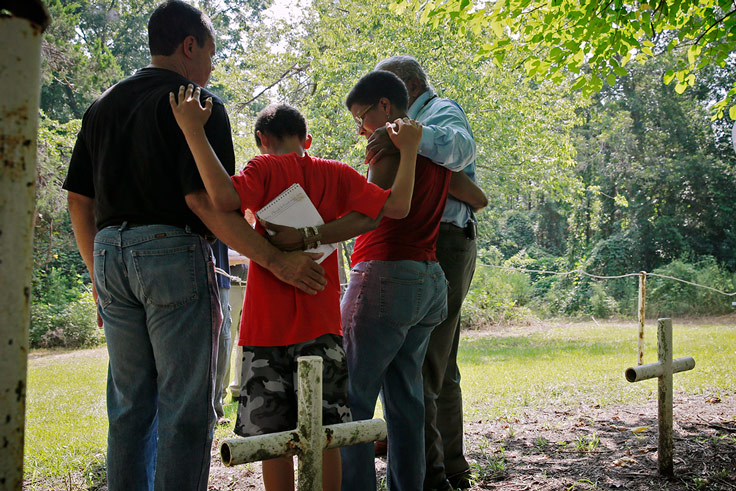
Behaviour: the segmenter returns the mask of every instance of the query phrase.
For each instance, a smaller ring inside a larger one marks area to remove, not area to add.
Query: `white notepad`
[[[299,228],[310,226],[316,226],[324,224],[323,219],[299,183],[295,183],[280,194],[256,213],[258,218],[279,225],[284,225]],[[324,253],[316,262],[320,263],[336,250],[338,244],[324,244],[316,248],[310,249],[305,252]]]

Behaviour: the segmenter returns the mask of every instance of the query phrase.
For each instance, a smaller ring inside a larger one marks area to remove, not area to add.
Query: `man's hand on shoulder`
[[[324,269],[313,260],[320,258],[322,254],[307,253],[301,252],[284,252],[279,255],[268,269],[279,279],[284,282],[296,287],[308,294],[313,295],[323,290],[327,281],[324,277]]]
[[[365,163],[371,165],[377,162],[383,157],[393,154],[399,154],[399,150],[392,142],[386,127],[381,127],[376,129],[369,138],[367,142]]]

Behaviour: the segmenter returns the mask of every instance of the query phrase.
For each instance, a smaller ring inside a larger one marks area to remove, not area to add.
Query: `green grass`
[[[544,332],[526,333],[522,330],[499,336],[467,336],[461,341],[459,356],[466,416],[469,420],[490,419],[517,414],[527,408],[572,406],[582,403],[606,405],[639,402],[656,396],[657,379],[633,383],[626,382],[623,370],[636,364],[637,327],[632,324],[601,325],[579,324],[557,327]],[[674,357],[692,356],[696,363],[695,370],[674,375],[674,390],[688,393],[732,393],[736,388],[736,371],[733,367],[733,358],[736,353],[736,326],[710,325],[677,325],[676,320],[673,332]],[[646,325],[644,363],[657,362],[656,325]]]
[[[656,398],[656,379],[631,384],[624,379],[624,370],[636,362],[637,329],[633,322],[628,324],[554,324],[551,329],[534,332],[522,328],[499,334],[468,334],[463,336],[459,355],[467,421],[487,420],[519,414],[528,409],[542,407],[569,407],[584,403],[605,405],[635,403]],[[104,349],[73,352],[64,356],[46,356],[30,360],[29,366],[25,466],[27,489],[92,489],[104,473],[104,455],[106,444],[105,392],[107,357]],[[732,367],[736,351],[736,325],[680,325],[674,321],[674,357],[691,356],[696,360],[695,370],[674,375],[675,391],[694,394],[705,393],[719,396],[736,393],[736,370]],[[644,358],[645,363],[656,361],[656,325],[647,325]],[[502,455],[490,455],[496,472],[502,472],[505,462]],[[231,437],[230,426],[216,428],[215,439]],[[226,407],[226,416],[235,421],[236,404],[231,402]],[[579,441],[580,450],[594,450],[594,442]],[[551,444],[541,440],[538,445]]]
[[[92,485],[104,471],[104,454],[106,446],[107,428],[105,393],[107,366],[107,353],[104,349],[82,350],[63,357],[52,356],[29,360],[25,447],[25,470],[28,489],[51,489],[50,483],[70,482]],[[64,486],[63,489],[76,489],[71,486]]]

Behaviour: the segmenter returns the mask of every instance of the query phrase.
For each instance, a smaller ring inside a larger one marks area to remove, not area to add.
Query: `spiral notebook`
[[[279,225],[284,225],[299,228],[309,226],[315,226],[324,224],[323,219],[299,183],[295,183],[280,194],[256,213],[257,218]],[[324,253],[316,262],[320,263],[330,255],[337,248],[337,244],[324,244],[316,248],[310,249],[305,252]]]

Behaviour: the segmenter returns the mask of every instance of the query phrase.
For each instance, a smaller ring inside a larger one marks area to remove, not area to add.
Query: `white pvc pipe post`
[[[40,52],[42,32],[49,19],[41,5],[27,0],[22,4],[10,1],[5,13],[0,15],[0,45],[5,48],[0,59],[0,85],[2,92],[0,99],[0,293],[0,403],[0,489],[7,490],[21,489],[23,480],[23,458],[28,348],[28,330],[30,318],[34,200],[36,174],[39,102],[40,98]]]
[[[326,449],[336,448],[385,439],[387,430],[385,421],[378,419],[359,421],[322,426],[322,361],[321,357],[298,357],[298,418],[297,427],[293,430],[244,438],[229,439],[222,442],[220,451],[223,462],[227,467],[249,462],[266,460],[282,456],[297,456],[299,460],[298,471],[298,491],[316,491],[322,489],[322,452]]]
[[[672,333],[672,319],[658,319],[658,362],[629,368],[625,372],[626,378],[630,383],[657,377],[658,381],[658,469],[660,474],[666,476],[673,476],[673,374],[693,369],[696,361],[691,357],[684,357],[673,360]]]

